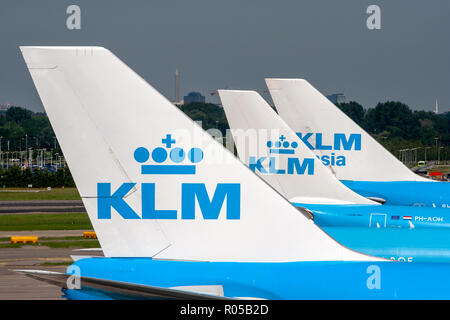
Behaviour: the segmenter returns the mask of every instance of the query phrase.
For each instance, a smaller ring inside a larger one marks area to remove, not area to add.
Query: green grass
[[[4,243],[0,243],[0,248],[19,248],[25,245],[26,244],[18,244]],[[29,243],[28,245],[30,245]]]
[[[99,248],[100,246],[98,240],[83,240],[79,241],[40,241],[39,244],[43,246],[46,246],[52,248],[68,248],[72,247],[91,248]]]
[[[87,214],[85,213],[64,213],[62,214],[34,214],[12,215],[0,215],[0,231],[21,231],[44,230],[92,230],[93,228]]]
[[[77,189],[75,188],[52,188],[51,191],[47,191],[45,188],[41,189],[35,188],[11,188],[1,189],[0,187],[0,201],[40,200],[79,200],[81,199]],[[38,192],[14,192],[14,190],[25,191],[40,191]]]
[[[85,238],[82,236],[68,236],[64,237],[39,237],[39,240],[82,240]]]
[[[0,243],[0,248],[20,248],[24,246],[46,246],[52,248],[72,248],[70,247],[79,248],[99,248],[100,246],[98,240],[82,240],[80,241],[39,241],[38,244],[25,244],[21,243],[17,244],[5,243]]]

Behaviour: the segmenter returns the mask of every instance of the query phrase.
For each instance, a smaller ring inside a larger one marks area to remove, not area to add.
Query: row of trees
[[[428,149],[427,156],[428,160],[438,158],[438,149],[441,149],[440,160],[444,159],[450,142],[450,112],[440,114],[424,111],[412,111],[407,105],[400,102],[387,102],[377,104],[375,108],[364,109],[359,103],[353,101],[351,102],[338,104],[338,107],[364,129],[371,134],[392,153],[397,156],[399,150],[407,148],[419,148],[420,157],[423,159],[426,148]]]
[[[359,103],[353,101],[351,102],[338,104],[338,107],[368,132],[372,134],[379,134],[383,132],[392,137],[398,137],[407,140],[419,140],[425,143],[433,143],[436,136],[442,137],[443,143],[448,144],[450,141],[450,113],[436,114],[434,112],[420,111],[413,111],[406,105],[400,102],[391,102],[379,103],[376,107],[365,110]]]
[[[427,156],[428,160],[437,159],[437,149],[441,150],[441,160],[447,158],[446,152],[450,143],[450,112],[440,114],[424,111],[412,111],[405,103],[389,101],[377,104],[375,108],[366,109],[359,103],[353,101],[339,104],[338,107],[363,128],[372,135],[397,157],[399,149],[422,147],[421,153],[428,149]],[[50,150],[58,146],[55,136],[47,116],[43,113],[36,113],[20,107],[11,107],[5,112],[0,113],[0,135],[1,151],[7,151],[9,142],[9,150],[25,150],[25,144],[34,149],[45,149]],[[202,121],[203,129],[216,128],[222,131],[224,137],[229,126],[223,108],[215,104],[207,103],[192,103],[178,107],[193,120]],[[41,173],[37,171],[34,175],[38,176],[38,181],[49,181],[49,186],[63,185],[64,181],[59,178],[54,178],[52,173]],[[61,154],[59,148],[53,151]],[[36,182],[29,184],[42,185]],[[40,177],[47,174],[49,177]],[[423,154],[418,157],[423,159]],[[66,174],[71,174],[67,169]],[[12,172],[17,173],[15,168]],[[445,149],[440,148],[442,145]]]
[[[351,102],[338,104],[339,108],[376,139],[387,149],[396,156],[399,157],[399,150],[406,149],[419,148],[417,152],[417,159],[422,159],[431,160],[435,159],[446,160],[448,157],[447,153],[450,142],[450,112],[440,114],[424,111],[413,111],[407,105],[400,102],[394,102],[390,101],[377,104],[375,108],[366,109],[360,104],[352,100]],[[225,137],[225,131],[229,128],[225,114],[222,108],[217,105],[209,103],[191,103],[191,104],[180,106],[181,110],[194,120],[200,120],[204,129],[218,128]]]
[[[69,169],[67,167],[61,168],[54,172],[47,170],[32,170],[29,168],[23,169],[18,166],[14,166],[8,169],[4,169],[0,168],[0,186],[9,187],[25,188],[31,185],[38,188],[55,187],[74,187],[75,185]]]
[[[375,108],[364,109],[358,102],[352,101],[351,102],[338,104],[338,107],[364,129],[368,132],[376,137],[383,137],[383,140],[390,139],[399,139],[405,142],[419,142],[424,145],[434,145],[437,136],[443,146],[450,144],[450,112],[440,114],[424,111],[412,111],[407,105],[400,102],[387,102],[377,104]],[[217,105],[209,103],[191,103],[191,104],[180,106],[181,110],[194,120],[201,120],[204,129],[215,128],[220,129],[224,135],[225,130],[229,128],[225,114],[222,108]]]
[[[2,151],[9,150],[25,150],[26,145],[34,149],[38,148],[42,149],[44,148],[49,149],[54,148],[56,144],[55,135],[49,121],[48,117],[42,113],[34,113],[31,111],[20,107],[12,106],[5,112],[0,113],[0,125],[1,149]]]
[[[229,127],[223,108],[222,108],[215,104],[209,103],[191,103],[189,104],[180,106],[181,111],[182,111],[192,119],[195,121],[201,121],[203,129],[207,130],[213,128],[219,129],[225,137],[226,131]]]

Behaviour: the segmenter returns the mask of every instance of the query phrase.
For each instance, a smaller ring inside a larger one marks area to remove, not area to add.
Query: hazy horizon
[[[229,0],[225,2],[202,0],[112,1],[100,0],[94,1],[27,0],[21,1],[3,0],[0,6],[0,45],[2,68],[0,75],[0,104],[9,103],[43,113],[43,108],[19,50],[19,45],[90,45],[103,46],[109,49],[170,100],[174,100],[174,69],[180,69],[180,97],[191,91],[198,91],[206,97],[207,102],[219,103],[218,95],[210,96],[211,92],[221,88],[258,90],[270,101],[263,78],[269,77],[305,78],[324,94],[344,93],[347,102],[353,100],[368,108],[374,107],[378,102],[401,101],[414,110],[434,111],[436,98],[441,113],[450,111],[450,45],[448,38],[450,27],[450,2],[445,0],[419,1],[372,1],[348,0],[338,1],[245,1]],[[66,9],[71,3],[81,7],[81,30],[68,30],[66,26]],[[374,4],[381,8],[381,30],[369,30],[366,25],[367,7]]]

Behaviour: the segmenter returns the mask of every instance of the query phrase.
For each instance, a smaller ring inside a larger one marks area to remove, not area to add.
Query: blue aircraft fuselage
[[[446,217],[447,209],[439,209],[381,205],[324,205],[295,203],[294,205],[309,209],[313,214],[315,223],[342,245],[359,252],[388,259],[411,262],[427,262],[450,263],[450,218]]]
[[[408,229],[417,228],[450,228],[450,210],[424,207],[415,207],[384,205],[336,205],[308,204],[292,203],[298,207],[304,207],[310,210],[314,213],[314,220],[320,227],[354,227],[377,228],[404,228]]]
[[[370,181],[359,181],[341,180],[342,183],[357,193],[365,197],[376,197],[386,200],[386,204],[393,205],[426,207],[450,209],[450,183],[446,182],[426,181],[390,181],[386,182]]]
[[[367,254],[393,260],[411,262],[444,263],[450,263],[450,230],[437,228],[399,229],[390,229],[384,228],[380,229],[366,228],[330,227],[324,227],[323,230],[341,244],[353,250]]]
[[[450,299],[450,264],[405,263],[384,261],[376,262],[345,262],[335,261],[268,263],[211,262],[194,262],[153,260],[149,258],[90,258],[80,260],[74,263],[82,272],[81,276],[118,281],[164,288],[170,288],[182,286],[222,286],[225,297],[235,298],[292,299]],[[66,299],[112,299],[107,294],[83,288],[82,290],[64,290]]]

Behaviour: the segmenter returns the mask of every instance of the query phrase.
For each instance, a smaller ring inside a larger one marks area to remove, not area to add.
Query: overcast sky
[[[169,99],[174,100],[174,72],[177,67],[180,71],[180,85],[181,97],[191,91],[199,91],[211,102],[219,102],[217,95],[211,97],[210,92],[220,88],[265,90],[264,77],[292,77],[305,78],[325,94],[343,92],[349,100],[356,100],[366,107],[374,107],[376,103],[388,100],[402,101],[414,109],[434,110],[435,98],[439,101],[440,111],[450,111],[450,0],[398,0],[394,1],[334,0],[289,1],[285,0],[178,0],[131,0],[123,1],[101,0],[72,1],[58,0],[0,0],[0,104],[10,103],[38,111],[44,110],[18,49],[18,45],[93,45],[107,47]],[[66,26],[66,9],[72,3],[81,7],[81,30],[68,30]],[[377,4],[381,9],[381,30],[369,30],[366,25],[368,5]]]

